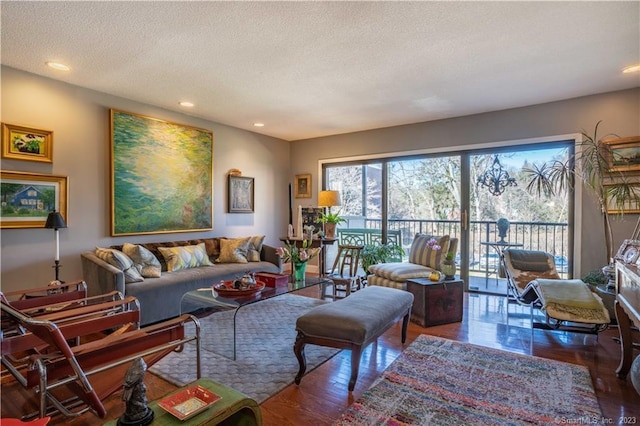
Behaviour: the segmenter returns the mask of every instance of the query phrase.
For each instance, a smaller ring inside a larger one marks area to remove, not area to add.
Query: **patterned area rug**
[[[202,376],[227,385],[251,397],[260,403],[276,393],[293,382],[299,367],[292,348],[296,337],[295,322],[298,317],[314,307],[327,302],[317,299],[287,294],[256,303],[240,309],[237,318],[237,357],[235,361],[231,359],[233,347],[233,311],[218,312],[200,319],[202,348],[201,355]],[[148,370],[177,385],[181,386],[196,380],[196,368],[195,345],[187,344],[183,352],[170,354]],[[305,349],[307,364],[307,374],[340,351],[334,349],[309,345]]]
[[[488,348],[425,335],[421,335],[401,354],[360,398],[348,408],[335,425],[450,425],[471,425],[586,424],[601,420],[601,414],[588,369],[582,366]]]

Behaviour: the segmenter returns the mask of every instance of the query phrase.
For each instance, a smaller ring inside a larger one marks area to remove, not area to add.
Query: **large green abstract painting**
[[[212,198],[213,194],[213,135],[211,131],[173,123],[116,110],[111,110],[111,178],[112,190],[111,235],[124,235],[213,230]]]

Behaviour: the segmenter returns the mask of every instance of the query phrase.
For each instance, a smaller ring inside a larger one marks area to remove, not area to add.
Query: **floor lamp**
[[[67,226],[64,219],[60,213],[53,210],[48,214],[47,219],[45,224],[45,228],[50,229],[54,229],[55,235],[55,258],[54,262],[55,274],[55,280],[59,281],[60,258],[59,249],[59,228],[66,228]]]

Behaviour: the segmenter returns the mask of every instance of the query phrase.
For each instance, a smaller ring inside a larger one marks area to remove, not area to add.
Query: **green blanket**
[[[541,297],[546,305],[550,304],[559,305],[564,305],[575,308],[590,309],[599,310],[601,307],[597,300],[593,295],[586,284],[582,281],[578,279],[570,280],[555,280],[537,279],[538,287]]]

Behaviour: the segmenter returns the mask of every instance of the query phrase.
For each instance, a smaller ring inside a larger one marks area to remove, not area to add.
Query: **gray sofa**
[[[103,294],[115,290],[125,295],[135,296],[140,303],[141,317],[141,324],[145,325],[180,315],[180,304],[183,293],[205,287],[210,287],[219,281],[235,279],[247,272],[282,272],[282,262],[274,247],[263,244],[260,253],[260,261],[244,263],[215,263],[220,253],[220,237],[203,239],[169,242],[140,244],[154,254],[162,266],[161,276],[157,278],[144,278],[144,281],[126,283],[123,271],[101,259],[92,250],[81,254],[83,278],[87,284],[89,295]],[[205,243],[207,254],[215,266],[205,266],[168,272],[166,264],[157,247],[173,247],[198,244]],[[111,248],[121,250],[123,246],[112,246]]]

